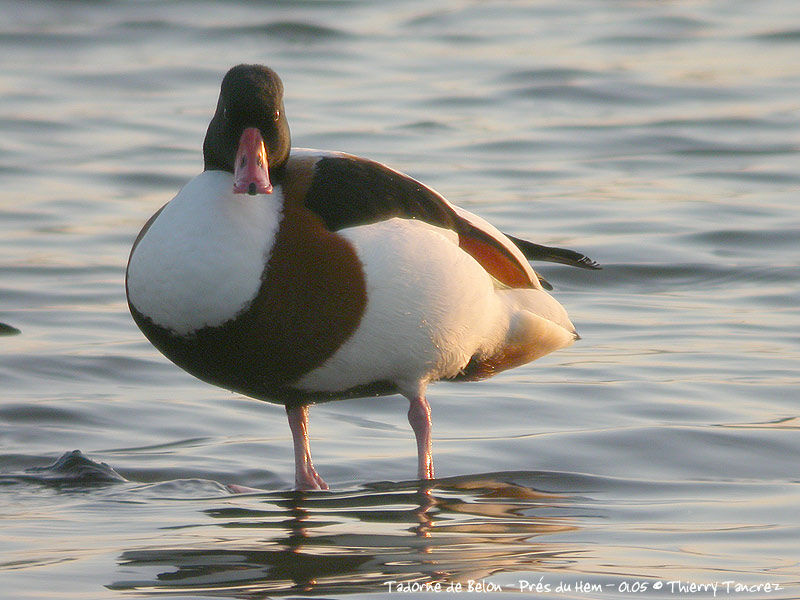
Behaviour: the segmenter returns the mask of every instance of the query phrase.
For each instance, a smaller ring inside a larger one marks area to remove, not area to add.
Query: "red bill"
[[[259,129],[251,127],[244,130],[240,138],[234,166],[234,193],[246,193],[251,195],[271,193],[273,189],[270,181],[267,154],[262,135]]]

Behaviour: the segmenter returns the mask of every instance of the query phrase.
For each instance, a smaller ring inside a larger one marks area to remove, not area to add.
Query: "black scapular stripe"
[[[350,156],[322,157],[314,166],[314,176],[305,198],[305,206],[320,216],[329,230],[334,231],[349,227],[374,223],[395,217],[416,219],[455,231],[462,235],[470,235],[481,239],[514,261],[507,248],[483,232],[478,230],[458,216],[441,196],[416,180],[374,161]],[[585,255],[572,250],[541,245],[511,236],[507,236],[529,260],[548,261],[588,269],[601,269],[600,265]],[[546,288],[553,289],[546,281],[541,281]]]
[[[332,232],[349,227],[374,223],[396,217],[418,219],[431,224],[458,231],[460,220],[451,207],[444,202],[440,196],[419,182],[379,163],[354,157],[322,157],[314,166],[314,177],[305,199],[305,206],[320,216]]]

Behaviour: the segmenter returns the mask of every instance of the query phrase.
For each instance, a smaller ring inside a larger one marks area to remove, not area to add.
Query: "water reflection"
[[[142,574],[141,578],[114,582],[113,589],[155,593],[184,591],[241,598],[257,598],[266,594],[388,592],[387,582],[469,582],[503,571],[532,570],[538,563],[574,552],[539,537],[577,530],[568,496],[539,491],[519,481],[536,479],[530,474],[495,473],[486,475],[443,479],[432,483],[378,484],[350,493],[299,493],[254,495],[233,499],[242,505],[213,508],[204,511],[211,523],[198,524],[214,532],[184,547],[135,549],[124,552],[119,560],[122,572]]]

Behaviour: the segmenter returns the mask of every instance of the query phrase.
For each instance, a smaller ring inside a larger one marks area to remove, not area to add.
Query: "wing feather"
[[[304,192],[304,205],[322,219],[329,230],[336,231],[346,228],[375,223],[397,217],[421,220],[430,224],[455,231],[458,235],[460,247],[475,258],[494,278],[504,285],[514,288],[551,288],[548,283],[539,277],[528,264],[528,259],[553,260],[559,259],[566,264],[576,264],[577,259],[567,262],[572,251],[549,248],[507,236],[480,217],[451,204],[440,194],[416,180],[380,163],[342,153],[316,153],[317,159],[313,164],[311,178]],[[311,151],[293,149],[293,156],[307,159]],[[582,255],[574,253],[589,262],[579,265],[590,269],[595,263]]]

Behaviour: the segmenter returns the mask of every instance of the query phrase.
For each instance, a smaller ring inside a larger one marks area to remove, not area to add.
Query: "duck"
[[[579,252],[536,244],[504,234],[482,218],[451,203],[430,187],[381,163],[341,152],[293,148],[283,100],[284,86],[277,73],[264,65],[242,64],[229,69],[222,80],[218,101],[203,142],[204,168],[146,222],[133,243],[125,274],[126,297],[132,317],[146,338],[173,363],[206,383],[285,407],[293,443],[297,490],[329,489],[313,464],[310,448],[309,407],[320,402],[400,394],[409,401],[408,420],[416,438],[418,479],[433,480],[431,409],[426,396],[427,385],[437,381],[477,381],[571,345],[579,337],[563,306],[547,292],[553,288],[533,270],[528,260],[545,260],[594,270],[600,265]]]

